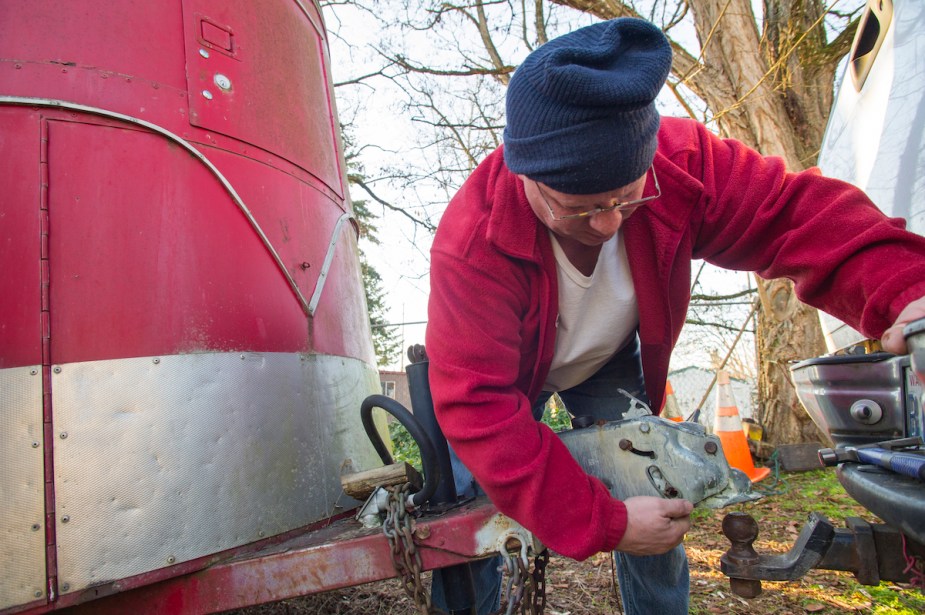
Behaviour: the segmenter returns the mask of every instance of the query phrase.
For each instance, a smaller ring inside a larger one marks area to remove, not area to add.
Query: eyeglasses
[[[534,181],[548,209],[553,220],[558,221],[591,217],[598,214],[616,211],[630,213],[640,207],[651,201],[660,197],[661,192],[654,166],[650,166],[656,191],[655,195],[650,196],[635,200],[624,202],[618,202],[606,207],[600,207],[574,214],[558,215],[553,211],[546,194],[540,183]]]

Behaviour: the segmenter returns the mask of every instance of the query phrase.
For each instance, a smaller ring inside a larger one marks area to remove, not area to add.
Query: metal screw
[[[208,90],[203,90],[202,92],[202,96],[208,100],[212,100],[213,96],[211,92]]]
[[[55,366],[53,369],[54,373],[61,373],[62,370],[60,366]]]
[[[171,555],[167,557],[167,563],[170,564],[176,563],[175,562],[176,560],[175,556]]]
[[[631,440],[625,438],[620,440],[618,444],[620,449],[625,451],[628,450],[632,449],[633,446]]]
[[[34,523],[31,527],[32,531],[38,531],[41,529],[41,525],[38,523]]]
[[[231,89],[231,83],[230,79],[226,76],[222,74],[215,74],[214,79],[215,84],[221,89],[226,91]]]
[[[153,361],[154,364],[158,364],[160,363],[160,359],[158,358],[154,358]]]
[[[69,583],[63,583],[61,587],[62,591],[66,592],[69,591],[70,587]]]
[[[63,440],[68,438],[68,432],[61,432],[59,436],[61,440],[62,439]]]
[[[40,598],[43,596],[43,592],[41,590],[37,590],[33,593],[36,598]]]
[[[263,537],[265,536],[265,532],[261,530],[257,532],[259,537]]]
[[[209,58],[210,56],[209,51],[203,48],[199,48],[199,54],[204,58]]]
[[[71,520],[70,519],[69,515],[64,515],[63,517],[62,515],[61,522],[63,523],[67,523]]]
[[[240,357],[241,360],[245,360],[246,359],[246,355],[245,354],[241,354]]]
[[[30,372],[31,375],[36,375],[38,372],[38,370],[36,369],[31,369]]]
[[[32,443],[32,447],[34,448],[38,448],[40,445],[41,444],[37,441],[33,441]]]
[[[310,268],[311,267],[310,263],[306,262],[302,262],[300,266],[302,268],[300,269],[306,270]]]
[[[716,453],[718,449],[717,444],[712,441],[707,441],[704,445],[704,449],[707,453],[712,455]]]
[[[646,423],[642,423],[640,426],[640,431],[643,433],[648,433],[650,430],[650,426]]]

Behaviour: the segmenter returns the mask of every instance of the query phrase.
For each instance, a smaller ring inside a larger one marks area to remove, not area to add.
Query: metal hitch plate
[[[760,499],[761,495],[751,491],[751,482],[744,473],[727,465],[718,437],[706,434],[702,426],[694,423],[678,423],[648,415],[562,432],[558,435],[585,471],[601,480],[615,497],[622,500],[635,496],[654,496],[669,499],[685,499],[699,506],[710,508],[720,508],[733,504]]]

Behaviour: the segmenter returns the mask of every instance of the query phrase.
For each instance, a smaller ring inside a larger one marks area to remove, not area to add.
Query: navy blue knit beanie
[[[672,52],[666,37],[655,25],[637,18],[619,18],[582,28],[552,40],[532,52],[515,72],[509,84],[506,97],[507,124],[504,133],[504,157],[510,170],[567,194],[593,194],[610,191],[633,182],[644,174],[654,158],[659,120],[654,101],[664,84],[671,66]]]

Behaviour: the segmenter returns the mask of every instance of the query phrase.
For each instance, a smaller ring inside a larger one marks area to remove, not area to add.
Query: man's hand
[[[911,322],[925,317],[925,297],[924,297],[910,303],[901,311],[893,325],[884,332],[881,341],[884,350],[891,353],[900,355],[908,352],[902,331],[905,326]]]
[[[636,496],[624,501],[627,511],[627,529],[616,550],[633,555],[653,555],[665,553],[681,543],[691,524],[690,515],[693,509],[692,503],[685,500],[669,500],[648,496]]]

